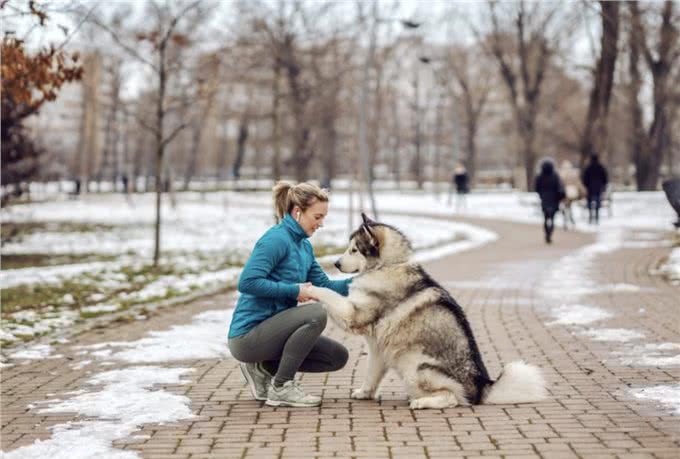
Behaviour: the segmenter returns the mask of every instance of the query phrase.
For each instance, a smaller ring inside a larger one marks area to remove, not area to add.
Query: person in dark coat
[[[545,240],[549,245],[552,241],[552,235],[554,228],[554,217],[558,210],[560,202],[565,196],[564,187],[559,177],[555,171],[553,163],[547,160],[541,164],[541,171],[535,180],[535,190],[539,195],[544,218],[544,224]]]
[[[599,160],[597,154],[593,154],[590,159],[590,163],[584,170],[582,174],[581,179],[587,191],[587,205],[589,212],[589,223],[593,223],[597,224],[599,221],[599,211],[601,204],[601,199],[608,182],[608,175],[606,170]]]
[[[453,181],[455,185],[457,194],[456,211],[458,212],[467,207],[466,199],[466,195],[469,191],[469,177],[467,170],[462,162],[458,162],[454,168]]]

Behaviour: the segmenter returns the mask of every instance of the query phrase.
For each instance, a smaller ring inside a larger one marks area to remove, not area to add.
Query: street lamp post
[[[373,22],[371,28],[368,52],[364,64],[362,74],[362,83],[360,100],[359,127],[359,146],[362,168],[362,187],[366,190],[370,200],[373,218],[378,219],[378,215],[374,197],[371,177],[369,156],[368,152],[367,131],[368,96],[370,83],[370,69],[373,65],[377,36],[377,27],[378,23],[377,10],[377,0],[373,0],[372,11]],[[351,221],[352,217],[350,215],[350,232],[352,226]]]
[[[414,171],[416,176],[416,180],[418,189],[422,189],[423,185],[422,168],[422,157],[421,148],[422,144],[420,95],[420,63],[425,64],[430,64],[430,58],[426,56],[419,56],[416,65],[414,75],[414,111],[415,137],[414,141],[415,147],[415,156],[413,166]]]

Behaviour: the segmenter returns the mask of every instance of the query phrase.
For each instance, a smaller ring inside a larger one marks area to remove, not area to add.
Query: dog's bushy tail
[[[543,400],[547,397],[546,385],[545,380],[540,369],[533,365],[527,364],[522,361],[514,361],[505,366],[499,378],[488,388],[483,401],[484,404],[509,404],[537,402]]]

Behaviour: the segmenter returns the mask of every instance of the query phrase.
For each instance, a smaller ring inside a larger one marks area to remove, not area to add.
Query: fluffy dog
[[[351,235],[348,249],[335,264],[341,272],[358,274],[350,285],[349,295],[345,297],[328,289],[313,286],[312,294],[324,304],[330,317],[346,331],[365,337],[368,351],[368,365],[367,376],[361,388],[352,392],[352,399],[374,399],[379,384],[388,369],[393,368],[404,381],[412,409],[437,408],[474,404],[509,404],[535,402],[546,398],[545,383],[540,370],[521,361],[509,363],[496,381],[490,380],[470,326],[462,309],[449,293],[428,275],[420,265],[409,261],[412,251],[409,240],[395,227],[373,221],[362,214],[363,224]]]

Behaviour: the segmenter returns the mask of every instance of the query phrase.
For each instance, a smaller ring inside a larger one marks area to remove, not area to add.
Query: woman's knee
[[[339,369],[344,368],[348,361],[349,355],[348,349],[342,345],[338,345],[334,353],[334,362],[336,362],[335,369]]]
[[[312,303],[314,304],[305,305],[306,311],[306,323],[319,329],[324,330],[326,326],[327,322],[327,313],[324,307],[319,303]]]

